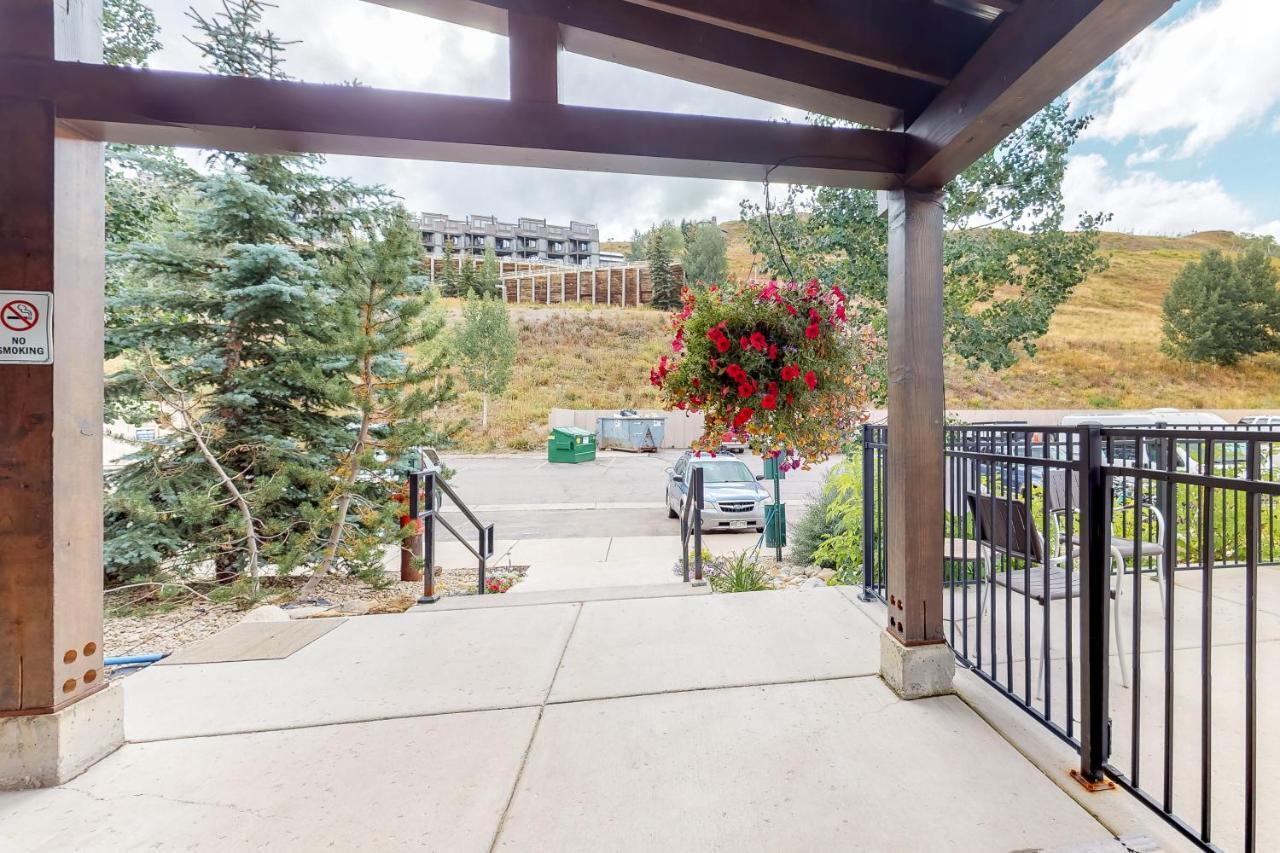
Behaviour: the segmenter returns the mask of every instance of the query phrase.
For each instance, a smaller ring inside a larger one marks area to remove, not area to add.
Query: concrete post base
[[[952,683],[955,672],[955,658],[950,648],[945,643],[911,646],[905,646],[886,631],[880,634],[881,653],[880,658],[880,673],[884,681],[899,697],[909,700],[953,693]]]
[[[124,743],[123,716],[123,689],[118,685],[112,685],[61,710],[50,714],[0,717],[0,791],[57,786],[74,778]]]

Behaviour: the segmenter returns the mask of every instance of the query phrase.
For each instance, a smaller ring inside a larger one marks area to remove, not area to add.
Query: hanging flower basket
[[[784,470],[808,466],[838,452],[865,418],[874,383],[867,370],[880,344],[871,326],[851,323],[847,298],[838,286],[825,286],[815,280],[805,284],[752,281],[682,293],[682,310],[672,315],[672,356],[663,356],[650,373],[650,382],[661,389],[670,407],[704,414],[706,430],[694,449],[713,450],[726,441],[744,442],[762,456],[786,456],[779,466]]]

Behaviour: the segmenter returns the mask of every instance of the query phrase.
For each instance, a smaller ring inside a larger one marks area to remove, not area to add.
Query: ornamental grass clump
[[[694,449],[713,450],[724,441],[743,441],[763,457],[785,457],[779,465],[784,471],[822,461],[842,448],[865,418],[875,381],[869,368],[881,343],[870,325],[852,319],[859,315],[839,287],[812,280],[805,284],[752,281],[683,292],[681,310],[672,315],[672,356],[663,356],[650,373],[650,383],[660,388],[668,406],[705,415],[705,430]]]

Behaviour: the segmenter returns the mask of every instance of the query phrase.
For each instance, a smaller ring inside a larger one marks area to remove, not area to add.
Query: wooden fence
[[[530,304],[584,303],[624,307],[650,304],[652,296],[652,282],[647,262],[595,267],[516,261],[501,261],[501,280],[507,302]],[[443,272],[443,258],[428,258],[429,270],[432,281]],[[683,283],[683,270],[679,264],[672,264],[672,270],[678,286]],[[479,265],[479,259],[463,258],[459,262]]]

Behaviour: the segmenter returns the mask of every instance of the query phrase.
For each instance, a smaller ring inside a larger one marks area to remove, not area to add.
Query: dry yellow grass
[[[969,370],[952,360],[947,367],[947,405],[951,408],[1147,408],[1155,406],[1280,409],[1280,355],[1258,356],[1233,369],[1176,362],[1161,353],[1161,301],[1178,269],[1208,248],[1235,249],[1235,237],[1222,231],[1175,238],[1104,233],[1101,245],[1112,261],[1109,270],[1086,281],[1056,313],[1048,334],[1038,343],[1038,354],[1005,371]],[[548,411],[554,407],[579,408],[652,407],[658,399],[647,380],[649,368],[668,347],[665,316],[650,309],[603,309],[587,305],[547,308],[526,305],[512,311],[520,334],[520,355],[511,386],[503,398],[491,403],[491,425],[486,433],[479,430],[479,397],[464,393],[450,413],[470,417],[473,426],[461,438],[467,450],[540,448],[546,439]],[[740,222],[726,222],[730,275],[747,278],[754,262]],[[604,245],[624,251],[628,243]]]
[[[459,436],[459,448],[475,452],[503,449],[526,450],[545,446],[548,429],[548,416],[551,408],[599,409],[658,406],[656,391],[648,383],[648,372],[663,352],[669,351],[666,314],[646,308],[593,308],[589,306],[568,308],[522,307],[511,311],[519,339],[517,362],[508,391],[498,399],[491,399],[489,429],[480,429],[480,395],[465,391],[444,414],[468,419],[468,426]]]

